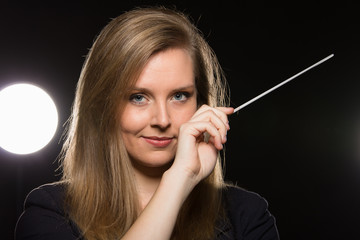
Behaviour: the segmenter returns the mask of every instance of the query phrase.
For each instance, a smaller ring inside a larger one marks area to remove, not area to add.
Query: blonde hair
[[[141,71],[151,56],[157,52],[176,47],[186,49],[193,59],[198,106],[205,104],[212,106],[227,106],[226,81],[215,55],[198,30],[184,14],[177,11],[161,7],[154,8],[140,8],[127,12],[112,20],[100,33],[88,54],[79,79],[72,114],[69,123],[66,141],[63,150],[63,181],[67,184],[65,208],[70,218],[79,228],[86,239],[119,239],[126,233],[138,216],[138,200],[132,166],[119,133],[118,117],[123,108],[124,101],[128,96],[127,89],[135,83]],[[198,184],[182,207],[173,234],[173,239],[207,239],[213,236],[216,218],[221,210],[220,190],[223,185],[222,169],[219,156],[217,166],[210,176]]]

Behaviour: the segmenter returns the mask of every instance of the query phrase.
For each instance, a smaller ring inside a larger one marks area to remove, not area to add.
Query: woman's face
[[[121,132],[127,151],[134,166],[145,168],[151,167],[156,168],[168,166],[174,158],[176,150],[179,130],[180,125],[189,120],[193,115],[197,109],[195,81],[193,70],[193,62],[187,51],[177,48],[162,51],[154,55],[145,66],[140,76],[131,92],[130,97],[126,102],[124,111],[120,117]]]

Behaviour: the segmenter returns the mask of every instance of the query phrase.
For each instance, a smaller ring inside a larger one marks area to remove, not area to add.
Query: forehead
[[[170,84],[175,85],[185,85],[194,84],[194,68],[192,59],[186,50],[179,48],[172,48],[157,53],[152,56],[144,67],[140,75],[135,84],[135,87],[158,87]]]

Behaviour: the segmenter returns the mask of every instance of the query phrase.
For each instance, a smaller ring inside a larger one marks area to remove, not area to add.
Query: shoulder
[[[224,199],[225,209],[229,220],[232,226],[237,239],[277,239],[279,238],[274,216],[268,211],[268,202],[263,197],[256,193],[234,186],[229,186],[224,189],[223,195]]]
[[[227,208],[233,209],[233,210],[237,209],[242,211],[249,210],[254,210],[258,208],[260,206],[265,207],[269,206],[266,200],[258,194],[244,189],[236,186],[226,186],[228,187],[224,188],[223,193],[224,198]]]
[[[64,184],[58,183],[53,183],[51,184],[46,184],[32,190],[28,195],[25,201],[24,208],[26,210],[33,207],[36,207],[53,211],[61,215],[65,215],[63,206],[65,193],[65,188]]]
[[[76,227],[67,217],[65,213],[64,208],[65,185],[60,183],[41,185],[40,187],[36,188],[29,193],[25,201],[24,210],[18,221],[16,226],[15,237],[17,239],[76,239],[79,235]]]

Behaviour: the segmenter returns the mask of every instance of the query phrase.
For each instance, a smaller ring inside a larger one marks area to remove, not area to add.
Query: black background
[[[360,239],[360,233],[360,70],[360,49],[359,6],[349,1],[329,2],[296,2],[279,3],[264,1],[172,1],[170,4],[191,15],[218,56],[230,84],[232,104],[235,107],[327,56],[334,53],[335,57],[230,117],[231,128],[226,146],[226,179],[263,196],[268,200],[270,211],[275,215],[281,239]],[[76,84],[85,56],[95,37],[110,19],[136,6],[161,4],[169,6],[169,2],[160,1],[74,2],[31,1],[0,2],[0,89],[17,82],[33,83],[44,88],[53,98],[59,110],[59,128],[52,142],[41,151],[30,155],[17,156],[0,149],[0,239],[12,239],[16,221],[21,212],[24,199],[30,190],[42,184],[59,179],[57,156],[61,150],[63,125],[69,116]]]

